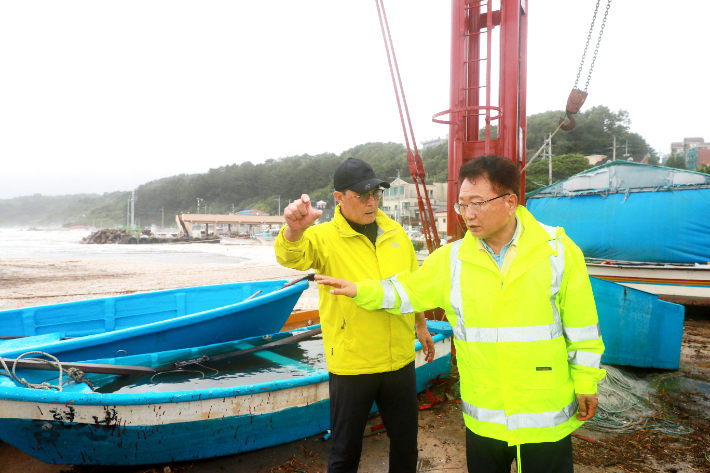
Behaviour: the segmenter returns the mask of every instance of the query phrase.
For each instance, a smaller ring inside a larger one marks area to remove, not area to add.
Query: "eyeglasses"
[[[369,201],[370,197],[374,197],[375,201],[379,201],[382,197],[384,193],[384,190],[379,188],[371,192],[360,194],[347,194],[360,199],[361,203],[365,204]]]
[[[487,203],[505,196],[511,195],[510,193],[506,193],[482,202],[471,202],[467,204],[455,203],[454,202],[453,207],[457,214],[464,216],[467,209],[474,215],[478,214],[481,210],[483,205]]]

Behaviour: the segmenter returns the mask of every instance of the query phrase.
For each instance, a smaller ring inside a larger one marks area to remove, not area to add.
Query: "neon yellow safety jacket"
[[[352,229],[337,205],[333,221],[309,227],[298,242],[290,242],[283,235],[284,227],[275,241],[275,251],[278,262],[284,266],[304,271],[313,268],[317,273],[351,280],[370,279],[386,279],[402,271],[419,269],[412,243],[401,226],[379,211],[376,217],[378,233],[375,247],[368,238]],[[394,315],[381,310],[369,311],[358,307],[352,299],[331,295],[328,287],[319,286],[319,311],[328,370],[338,375],[351,375],[395,371],[415,360],[414,346],[415,342],[414,314]]]
[[[358,283],[357,304],[366,309],[385,308],[391,313],[405,313],[443,307],[453,328],[461,384],[462,404],[466,426],[478,435],[505,441],[510,445],[559,441],[584,423],[577,420],[578,404],[575,394],[596,394],[598,382],[605,376],[605,370],[600,369],[600,360],[604,349],[591,287],[582,252],[561,229],[542,225],[523,207],[518,207],[516,214],[522,227],[517,243],[517,252],[504,275],[487,252],[479,248],[477,239],[469,233],[462,239],[440,248],[426,259],[421,269],[413,273],[403,272],[388,281],[363,281]]]

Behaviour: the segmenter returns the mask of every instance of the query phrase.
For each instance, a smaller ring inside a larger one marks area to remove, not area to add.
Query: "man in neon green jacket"
[[[428,331],[423,313],[402,315],[393,315],[381,310],[371,311],[359,308],[354,302],[331,295],[325,287],[319,287],[319,308],[329,380],[332,439],[328,463],[328,472],[357,472],[362,446],[362,436],[372,404],[376,401],[390,440],[389,472],[415,472],[418,453],[417,440],[418,416],[414,359],[415,328],[428,362],[434,359],[434,343]],[[334,176],[335,197],[339,203],[332,221],[313,226],[322,212],[311,207],[309,196],[305,195],[283,210],[287,225],[280,233],[275,243],[276,258],[281,265],[300,270],[314,269],[318,274],[329,274],[352,279],[385,279],[405,270],[415,271],[418,266],[413,246],[403,228],[377,209],[382,193],[380,186],[389,187],[389,183],[377,179],[371,167],[362,160],[349,158],[337,169]]]
[[[461,166],[459,203],[454,204],[469,230],[464,238],[435,251],[416,273],[403,272],[386,281],[362,281],[355,284],[345,280],[318,276],[319,283],[335,287],[330,294],[351,296],[359,306],[368,309],[382,308],[391,313],[403,313],[443,307],[453,328],[461,383],[462,405],[467,432],[468,471],[507,473],[515,456],[519,470],[524,463],[525,472],[572,472],[571,432],[595,415],[597,384],[606,375],[599,362],[604,349],[591,287],[582,253],[562,229],[541,224],[523,207],[518,207],[519,171],[511,160],[498,156],[483,156]]]

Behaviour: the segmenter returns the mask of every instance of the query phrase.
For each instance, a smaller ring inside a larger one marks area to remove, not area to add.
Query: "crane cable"
[[[568,125],[564,125],[564,115],[560,120],[559,126],[545,141],[542,145],[520,172],[521,174],[529,167],[560,129],[570,131],[575,125],[575,121],[571,114],[577,113],[586,99],[587,95],[587,89],[590,82],[607,19],[612,0],[608,0],[591,63],[583,92],[577,88],[583,68],[598,12],[599,7],[601,0],[597,0],[591,24],[574,85],[567,102],[566,114],[570,119],[571,123]]]
[[[590,67],[584,90],[586,92],[590,81],[603,34],[609,11],[612,0],[608,0],[604,16]],[[599,5],[601,0],[597,0],[595,10],[590,28],[580,64],[573,89],[576,89],[578,84],[585,60],[589,44],[598,12]]]
[[[584,64],[589,45],[596,20],[599,6],[601,0],[597,0],[595,10],[582,57],[574,86],[568,98],[565,113],[570,123],[564,125],[564,117],[560,117],[560,123],[563,130],[569,131],[575,127],[575,120],[573,115],[579,112],[585,101],[588,94],[587,90],[592,74],[607,19],[610,6],[612,0],[608,0],[607,6],[600,30],[599,35],[585,85],[584,92],[577,87]]]
[[[427,243],[427,247],[430,253],[441,245],[435,222],[434,214],[425,181],[425,172],[422,159],[418,151],[401,79],[384,6],[384,0],[375,0],[392,79],[407,149],[407,158],[409,170],[414,182],[417,193],[418,204],[423,231]],[[410,147],[407,124],[411,135],[414,150],[413,154]],[[424,196],[423,200],[419,186],[421,180]],[[402,96],[402,102],[400,102],[400,91]],[[405,112],[403,115],[402,104]],[[405,113],[407,125],[405,125]]]

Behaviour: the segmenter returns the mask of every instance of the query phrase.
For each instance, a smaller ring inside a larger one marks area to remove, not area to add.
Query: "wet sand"
[[[94,259],[56,259],[0,258],[0,310],[10,309],[142,292],[203,285],[220,284],[253,280],[290,279],[306,274],[283,267],[276,262],[273,247],[255,246],[241,249],[239,258],[217,254],[201,253],[190,254],[190,259],[195,258],[197,262],[186,263],[182,262],[164,263]],[[317,286],[311,282],[311,287],[303,294],[296,306],[297,310],[317,309]],[[160,256],[173,257],[176,261],[184,259],[185,253]],[[231,263],[213,262],[215,258],[224,258]]]

